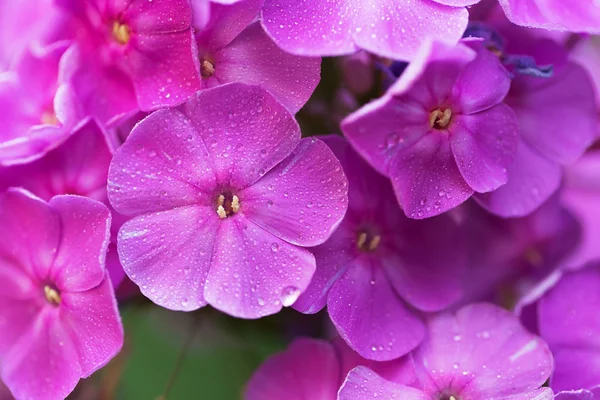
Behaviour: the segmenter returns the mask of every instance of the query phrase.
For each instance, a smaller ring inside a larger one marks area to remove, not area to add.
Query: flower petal
[[[385,233],[385,237],[391,237],[390,241],[381,241],[385,246],[384,253],[379,256],[386,276],[390,284],[399,295],[412,306],[426,312],[439,311],[447,307],[460,298],[463,293],[463,284],[468,263],[466,254],[468,253],[465,233],[449,216],[443,215],[420,221],[409,220],[404,222],[393,231]]]
[[[43,280],[47,279],[49,271],[55,258],[57,249],[60,244],[60,223],[58,217],[45,202],[22,189],[9,189],[8,191],[0,195],[0,237],[4,238],[0,243],[0,256],[7,262],[20,269],[32,279]]]
[[[506,100],[507,104],[513,108],[519,121],[521,135],[532,147],[551,160],[561,163],[570,163],[576,161],[598,136],[598,119],[593,84],[586,71],[581,67],[573,63],[568,63],[562,68],[558,69],[553,77],[547,79],[542,86],[538,78],[530,77],[520,77],[514,80],[510,93]]]
[[[49,203],[50,207],[59,215],[61,229],[60,244],[51,269],[49,277],[59,290],[75,292],[88,290],[98,285],[104,278],[106,269],[105,262],[110,236],[111,215],[107,207],[101,203],[82,196],[66,195],[55,196]]]
[[[267,232],[252,222],[240,215],[221,220],[218,238],[213,255],[211,267],[204,290],[205,299],[214,307],[235,317],[252,319],[276,313],[284,306],[291,306],[308,285],[315,271],[315,261],[313,255],[306,250],[289,244]]]
[[[191,311],[206,305],[202,292],[211,263],[211,256],[215,242],[215,238],[219,233],[219,219],[216,211],[207,206],[187,206],[137,217],[125,223],[119,231],[118,248],[120,259],[124,269],[131,280],[139,286],[142,293],[158,305],[173,310]]]
[[[472,115],[457,115],[449,127],[450,137],[450,143],[454,157],[461,174],[469,186],[477,192],[482,193],[493,191],[507,182],[508,176],[507,168],[512,164],[516,153],[519,140],[517,120],[512,110],[504,104],[500,104],[490,109]]]
[[[247,85],[240,83],[232,83],[202,91],[180,108],[189,119],[209,150],[218,182],[236,189],[242,189],[252,184],[287,157],[298,145],[301,135],[299,127],[292,114],[270,94],[260,87]]]
[[[219,4],[213,1],[210,3],[210,19],[206,25],[197,31],[196,38],[201,52],[205,51],[210,53],[222,49],[232,42],[235,38],[255,20],[263,4],[264,0],[245,0],[234,4]]]
[[[513,163],[507,168],[508,180],[506,184],[492,192],[474,195],[478,203],[492,213],[504,217],[521,217],[530,214],[543,204],[558,188],[560,184],[562,173],[560,166],[542,156],[528,145],[525,141],[521,140],[518,145]]]
[[[132,49],[126,54],[125,67],[133,81],[139,106],[142,111],[150,111],[165,107],[171,107],[182,103],[191,97],[201,88],[199,67],[196,55],[196,46],[191,28],[180,32],[148,35],[142,34],[136,36],[129,45]]]
[[[68,331],[60,322],[57,309],[51,307],[45,309],[32,323],[32,328],[28,329],[6,357],[2,359],[1,375],[4,382],[16,398],[21,399],[52,400],[65,398],[73,391],[81,376],[81,372],[78,355]]]
[[[326,144],[315,138],[308,138],[302,140],[293,153],[253,185],[240,192],[241,209],[249,220],[276,236],[292,244],[303,246],[314,246],[322,243],[329,238],[344,216],[348,205],[348,183],[340,164]]]
[[[108,193],[112,206],[120,213],[127,215],[137,215],[147,212],[166,210],[182,206],[199,203],[207,205],[212,203],[212,192],[216,186],[216,179],[210,156],[203,139],[183,114],[174,109],[156,111],[146,118],[135,127],[125,143],[117,151],[111,164],[108,181]]]
[[[477,57],[470,63],[465,68],[461,73],[453,89],[451,104],[453,105],[453,111],[458,111],[464,114],[473,114],[488,109],[501,103],[508,93],[511,86],[511,78],[509,72],[500,62],[497,56],[483,47],[480,42],[477,47],[481,46],[477,52]]]
[[[324,0],[312,1],[307,9],[307,1],[280,0],[266,0],[262,12],[261,20],[267,31],[282,49],[294,54],[333,56],[353,53],[361,48],[382,56],[394,59],[409,60],[414,57],[421,43],[430,38],[450,43],[458,42],[467,25],[468,13],[466,9],[443,6],[432,2],[406,2],[382,1],[375,3],[368,1],[356,0],[328,1]],[[427,24],[420,22],[427,16]]]
[[[320,69],[321,59],[316,57],[301,57],[287,53],[280,49],[264,31],[260,23],[257,21],[249,26],[226,47],[217,52],[214,56],[215,73],[214,77],[221,83],[238,82],[249,84],[260,85],[271,93],[287,107],[293,113],[297,112],[309,99],[320,80]]]
[[[350,346],[364,358],[380,361],[392,360],[408,353],[420,343],[425,334],[425,328],[423,322],[397,296],[388,282],[379,265],[367,256],[363,256],[359,259],[355,259],[344,274],[334,285],[329,294],[328,301],[328,309],[331,319],[339,333]]]
[[[70,331],[74,346],[79,356],[79,361],[81,368],[81,377],[87,377],[108,363],[121,349],[124,339],[124,334],[114,292],[109,278],[106,275],[102,282],[96,287],[88,291],[77,293],[66,292],[62,293],[61,312],[61,321]]]
[[[294,341],[286,350],[271,357],[260,366],[254,373],[246,389],[244,399],[249,400],[277,400],[286,399],[293,400],[316,399],[335,399],[339,387],[340,373],[339,361],[332,345],[321,340],[300,338]]]
[[[329,292],[338,279],[345,273],[348,265],[355,256],[356,238],[356,232],[354,224],[344,219],[333,235],[322,245],[309,249],[315,256],[317,268],[310,284],[294,304],[293,308],[303,313],[312,314],[317,312],[324,308],[327,302]]]
[[[384,379],[367,367],[359,366],[350,371],[339,391],[339,400],[369,400],[375,398],[391,399],[396,398],[404,400],[430,400],[432,397],[417,389],[403,385],[393,383]]]
[[[455,315],[443,314],[432,317],[429,322],[429,336],[413,355],[417,367],[422,369],[421,380],[426,391],[436,391],[442,388],[460,390],[460,396],[467,398],[500,398],[514,394],[536,390],[546,381],[553,369],[552,356],[546,344],[521,326],[517,317],[500,307],[489,304],[481,303],[466,306],[458,311]]]
[[[116,4],[122,3],[122,6],[112,11],[121,14],[122,20],[129,24],[134,32],[145,34],[162,34],[176,32],[188,29],[192,21],[192,10],[189,0],[154,0],[150,2],[146,0],[112,1]]]
[[[426,218],[441,214],[463,203],[473,194],[473,190],[467,185],[458,168],[445,133],[435,131],[427,135],[415,144],[397,155],[390,165],[389,174],[400,204],[408,217],[418,219]]]

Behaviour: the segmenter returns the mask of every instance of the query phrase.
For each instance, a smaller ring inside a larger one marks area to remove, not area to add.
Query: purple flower
[[[416,221],[406,218],[397,203],[390,182],[369,167],[341,137],[331,136],[325,140],[341,162],[349,180],[349,207],[343,222],[328,241],[312,250],[317,262],[317,270],[311,284],[294,305],[300,312],[315,313],[327,305],[329,314],[339,333],[355,351],[367,359],[388,360],[398,358],[415,348],[424,337],[425,328],[418,311],[439,311],[457,300],[461,296],[462,274],[466,266],[466,244],[457,225],[446,215],[424,221]]]
[[[88,121],[59,146],[49,152],[43,157],[31,163],[6,167],[0,167],[0,191],[4,191],[10,187],[21,187],[46,201],[50,201],[53,196],[64,194],[74,194],[88,197],[109,205],[106,190],[108,171],[113,152],[112,147],[107,141],[107,137],[94,121]],[[117,287],[125,276],[116,252],[116,234],[123,221],[123,217],[113,212],[111,228],[114,239],[109,246],[106,264],[114,287]]]
[[[567,8],[563,0],[547,0],[543,1],[533,0],[498,0],[507,16],[513,23],[524,26],[554,30],[579,32],[600,33],[600,6],[593,0],[580,0],[576,2],[569,3]]]
[[[600,385],[600,338],[598,334],[600,330],[600,314],[598,310],[600,306],[600,264],[595,263],[580,271],[565,274],[559,282],[540,299],[537,306],[538,324],[539,334],[546,340],[552,351],[555,359],[555,369],[550,381],[550,385],[554,391],[569,390],[590,389]]]
[[[98,76],[98,79],[109,81],[113,79],[118,81],[112,84],[117,88],[120,78],[118,73],[125,74],[133,86],[139,107],[144,111],[171,106],[182,103],[195,93],[200,87],[196,49],[191,26],[192,20],[192,12],[189,0],[132,0],[127,2],[116,0],[60,0],[59,4],[72,15],[72,33],[86,56],[84,60],[91,58],[96,65],[85,64],[90,70],[113,75],[109,76]],[[117,93],[109,100],[122,102]]]
[[[63,399],[72,391],[80,378],[88,377],[115,356],[123,344],[123,330],[110,280],[107,276],[104,263],[109,238],[110,212],[101,203],[79,196],[57,196],[47,203],[20,189],[11,189],[0,196],[0,272],[3,288],[0,294],[0,340],[1,378],[17,399]]]
[[[547,78],[519,75],[514,78],[505,101],[513,110],[518,118],[520,137],[514,162],[507,167],[508,182],[497,190],[477,197],[478,202],[492,212],[503,217],[519,217],[531,213],[550,197],[559,187],[562,175],[562,166],[575,162],[598,136],[598,114],[593,84],[589,76],[582,67],[568,60],[566,50],[555,42],[546,38],[538,38],[528,30],[512,25],[503,17],[488,21],[503,37],[505,44],[505,53],[524,54],[532,57],[538,65],[553,65],[553,75]]]
[[[208,304],[237,317],[256,318],[277,312],[284,306],[291,306],[307,286],[314,272],[315,262],[313,255],[301,247],[321,244],[328,238],[340,222],[347,208],[347,181],[339,163],[325,144],[317,139],[301,139],[299,128],[291,113],[262,88],[233,83],[203,91],[179,108],[157,111],[138,124],[125,143],[116,153],[109,171],[109,199],[117,211],[135,218],[124,224],[119,233],[119,254],[126,273],[153,302],[170,309],[191,311]]]
[[[411,364],[407,358],[378,363],[364,359],[345,345],[343,341],[335,339],[330,343],[321,340],[301,338],[296,340],[285,350],[272,356],[257,369],[249,381],[244,396],[244,400],[279,400],[283,399],[296,400],[312,399],[325,400],[336,400],[338,390],[348,372],[358,365],[367,366],[383,376],[390,379],[408,384],[412,383],[416,378]]]
[[[532,290],[536,285],[561,267],[576,249],[579,244],[581,236],[581,226],[575,217],[566,209],[561,204],[559,195],[555,195],[534,212],[526,217],[507,219],[492,215],[474,204],[466,205],[457,211],[464,214],[460,217],[468,236],[469,250],[469,268],[465,282],[464,302],[483,301],[497,302],[510,308]]]
[[[67,46],[68,42],[58,42],[50,46],[42,48],[34,47],[25,51],[11,71],[0,74],[0,118],[4,126],[0,134],[0,165],[11,165],[33,161],[61,143],[81,123],[81,114],[72,89],[68,84],[61,84],[58,80],[59,61]]]
[[[199,51],[202,86],[208,88],[231,82],[240,82],[253,85],[259,85],[265,88],[293,112],[297,112],[307,101],[312,94],[320,79],[320,57],[301,57],[287,53],[280,49],[266,33],[256,19],[264,0],[244,0],[231,5],[213,3],[210,8],[210,19],[206,25],[195,32]]]
[[[507,311],[491,304],[479,303],[464,307],[455,314],[441,314],[431,317],[428,324],[428,338],[411,354],[419,381],[411,387],[384,379],[366,367],[358,367],[350,372],[339,393],[339,400],[356,400],[371,399],[375,397],[414,400],[450,399],[455,400],[478,399],[503,400],[529,399],[544,400],[553,398],[551,389],[541,387],[552,371],[553,363],[552,356],[545,343],[522,327],[516,317]]]
[[[467,25],[469,15],[465,7],[476,3],[480,0],[413,0],[366,2],[362,0],[341,0],[337,1],[321,0],[265,0],[261,21],[266,30],[281,48],[291,53],[302,55],[333,56],[353,53],[361,49],[392,59],[410,60],[418,56],[418,51],[421,44],[429,39],[442,41],[453,44],[459,41]]]
[[[481,42],[471,40],[453,47],[434,42],[424,46],[416,58],[383,97],[368,104],[345,119],[342,124],[342,130],[355,149],[379,172],[391,178],[399,202],[408,217],[420,219],[438,215],[461,204],[475,193],[484,193],[496,190],[507,182],[507,169],[513,160],[518,143],[517,121],[511,109],[502,102],[510,87],[510,77],[495,55],[483,48]]]

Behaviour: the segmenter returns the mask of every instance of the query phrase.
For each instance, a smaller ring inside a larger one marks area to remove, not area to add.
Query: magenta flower
[[[107,137],[94,121],[89,121],[75,132],[58,147],[50,151],[43,157],[30,163],[8,167],[0,167],[0,191],[4,191],[10,187],[21,187],[46,201],[50,201],[53,196],[64,194],[74,194],[88,197],[104,203],[109,206],[106,190],[108,171],[113,152],[112,147],[107,141]],[[113,212],[111,230],[113,234],[106,261],[106,265],[114,287],[117,287],[125,276],[116,252],[116,233],[123,222],[123,217]]]
[[[391,179],[399,203],[410,218],[420,219],[438,215],[461,204],[475,193],[484,193],[496,190],[507,182],[507,169],[514,157],[518,143],[517,121],[511,109],[502,102],[510,87],[510,79],[508,73],[495,56],[476,41],[469,41],[472,48],[463,43],[453,47],[436,42],[423,47],[420,53],[383,97],[368,104],[345,119],[342,124],[342,130],[355,149],[378,171]]]
[[[300,139],[300,130],[291,113],[268,93],[259,87],[234,83],[203,91],[179,108],[157,111],[138,124],[125,143],[117,150],[109,171],[109,199],[117,211],[135,218],[124,224],[119,233],[119,254],[126,273],[141,289],[142,293],[159,305],[174,310],[194,310],[208,304],[237,317],[255,318],[277,312],[284,306],[291,306],[307,286],[315,270],[314,256],[301,247],[321,244],[328,238],[340,222],[347,208],[347,182],[339,162],[324,143],[316,139]]]
[[[600,331],[600,315],[598,311],[600,304],[600,266],[597,262],[580,271],[565,274],[560,281],[541,298],[537,306],[539,333],[548,343],[554,355],[556,367],[550,381],[550,386],[556,391],[567,390],[592,389],[596,386],[600,386],[600,339],[598,335]]]
[[[91,65],[86,62],[87,72],[95,71],[109,76],[97,76],[100,81],[115,81],[111,84],[118,88],[121,77],[119,73],[126,75],[133,86],[138,105],[144,111],[177,105],[185,101],[200,88],[198,63],[191,25],[192,21],[192,12],[189,0],[134,0],[125,2],[117,0],[100,1],[96,0],[60,0],[60,5],[73,16],[73,32],[78,43],[85,55],[84,60],[92,59],[95,65]],[[109,101],[125,101],[118,96],[125,89],[120,89]]]
[[[208,88],[231,82],[240,82],[253,85],[260,85],[272,94],[293,112],[297,112],[309,99],[320,80],[320,57],[303,57],[292,55],[281,50],[265,32],[256,18],[263,4],[263,0],[244,0],[231,5],[213,3],[210,8],[210,19],[204,27],[197,29],[196,36],[198,45],[203,88]]]
[[[552,356],[543,340],[530,333],[520,325],[518,319],[507,311],[491,304],[480,303],[467,306],[453,314],[441,314],[431,317],[428,324],[428,338],[411,354],[419,381],[411,387],[387,380],[365,367],[358,367],[350,372],[339,393],[339,400],[364,400],[379,397],[387,399],[396,398],[404,400],[463,400],[474,399],[507,400],[525,399],[548,400],[554,398],[549,388],[540,388],[552,372],[553,364]]]
[[[518,118],[520,137],[514,162],[507,167],[508,182],[497,190],[476,197],[478,202],[493,213],[505,217],[519,217],[531,213],[550,197],[559,187],[562,175],[562,166],[575,162],[598,136],[598,114],[593,84],[589,76],[582,67],[569,60],[565,48],[548,39],[539,39],[527,29],[514,26],[503,17],[488,21],[503,37],[504,47],[495,51],[502,57],[502,53],[530,55],[538,65],[549,65],[553,67],[552,77],[539,77],[516,74],[505,101],[513,110]]]
[[[68,42],[59,42],[44,48],[35,47],[24,52],[11,71],[0,74],[0,117],[4,126],[0,133],[0,165],[11,165],[33,161],[61,143],[80,124],[82,115],[70,85],[58,82],[59,61],[67,46]]]
[[[338,390],[348,372],[355,367],[361,365],[371,368],[387,378],[409,384],[416,379],[410,361],[406,358],[385,362],[378,363],[364,359],[347,347],[343,341],[335,339],[330,343],[321,340],[301,338],[296,340],[285,350],[272,356],[257,369],[249,381],[244,396],[244,400],[279,400],[283,399],[296,400],[314,399],[323,400],[336,400]]]
[[[424,42],[432,39],[454,44],[459,40],[467,25],[468,13],[465,7],[476,3],[480,0],[423,0],[387,2],[388,1],[368,2],[360,0],[342,0],[338,1],[318,0],[265,0],[261,21],[266,30],[281,48],[293,54],[316,56],[333,56],[353,53],[361,49],[386,57],[394,59],[411,60],[417,56],[420,45]]]
[[[101,203],[79,196],[57,196],[47,203],[20,189],[11,189],[0,196],[0,271],[3,289],[0,293],[0,340],[1,378],[17,399],[33,399],[46,400],[63,399],[73,390],[80,378],[88,377],[115,356],[123,344],[123,330],[110,280],[107,276],[104,263],[109,238],[110,212]]]
[[[580,0],[576,2],[569,3],[567,8],[563,0],[498,0],[507,16],[513,23],[524,26],[551,30],[581,32],[596,33],[600,33],[600,5],[593,0]]]
[[[294,305],[297,310],[313,314],[327,305],[329,314],[339,333],[355,351],[365,358],[382,361],[398,358],[415,348],[425,336],[425,328],[418,311],[439,311],[457,300],[461,296],[462,274],[467,264],[465,240],[457,226],[447,215],[425,221],[416,221],[406,218],[398,205],[389,181],[370,168],[341,137],[331,136],[325,140],[341,162],[349,180],[349,207],[343,222],[328,241],[312,250],[317,262],[317,270],[311,284]]]
[[[464,288],[465,294],[462,300],[466,302],[481,301],[492,301],[511,307],[525,296],[542,281],[563,266],[579,246],[583,228],[572,213],[561,205],[559,194],[550,199],[534,212],[525,217],[506,219],[490,214],[474,204],[467,205],[459,211],[463,213],[462,222],[467,233],[470,248],[469,267]]]

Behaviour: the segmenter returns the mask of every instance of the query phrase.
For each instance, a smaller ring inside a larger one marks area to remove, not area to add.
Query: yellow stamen
[[[381,241],[381,236],[377,235],[371,236],[366,232],[358,232],[357,241],[357,248],[362,251],[366,252],[370,252],[375,251],[378,247]]]
[[[44,293],[47,301],[51,304],[55,306],[58,306],[61,302],[61,297],[58,291],[50,286],[46,285],[44,288]]]
[[[57,125],[60,123],[59,122],[55,113],[53,112],[45,111],[42,115],[40,120],[42,124],[49,125]]]
[[[231,204],[231,208],[233,212],[233,213],[237,213],[239,211],[240,207],[239,198],[235,195],[233,195]]]
[[[216,202],[217,208],[216,210],[219,217],[222,219],[226,218],[240,211],[240,201],[238,196],[234,195],[229,198],[231,199],[226,199],[225,195],[221,194],[218,197]]]
[[[118,21],[114,21],[112,29],[112,34],[115,41],[122,45],[124,45],[128,43],[130,39],[131,35],[130,29],[127,24],[122,24]]]
[[[452,111],[448,108],[444,110],[438,109],[431,112],[429,122],[431,128],[440,129],[445,129],[450,123],[452,115]]]
[[[364,232],[362,232],[358,234],[357,247],[359,249],[363,249],[367,239],[367,234]]]
[[[213,76],[215,72],[215,68],[213,63],[207,60],[202,60],[201,65],[201,76],[204,78],[209,78]]]
[[[376,250],[379,245],[381,241],[381,236],[377,235],[373,237],[369,244],[369,250],[372,251]]]

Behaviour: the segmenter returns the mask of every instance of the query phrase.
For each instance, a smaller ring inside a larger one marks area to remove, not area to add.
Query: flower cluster
[[[127,334],[120,317],[124,307],[136,301],[190,314],[208,305],[232,318],[259,319],[289,308],[298,326],[310,314],[321,313],[327,321],[318,338],[294,337],[288,348],[263,361],[242,391],[247,400],[320,399],[493,400],[600,399],[600,147],[600,37],[600,3],[589,0],[447,0],[0,0],[0,323],[0,399],[65,400],[84,379],[105,367],[122,350]]]

